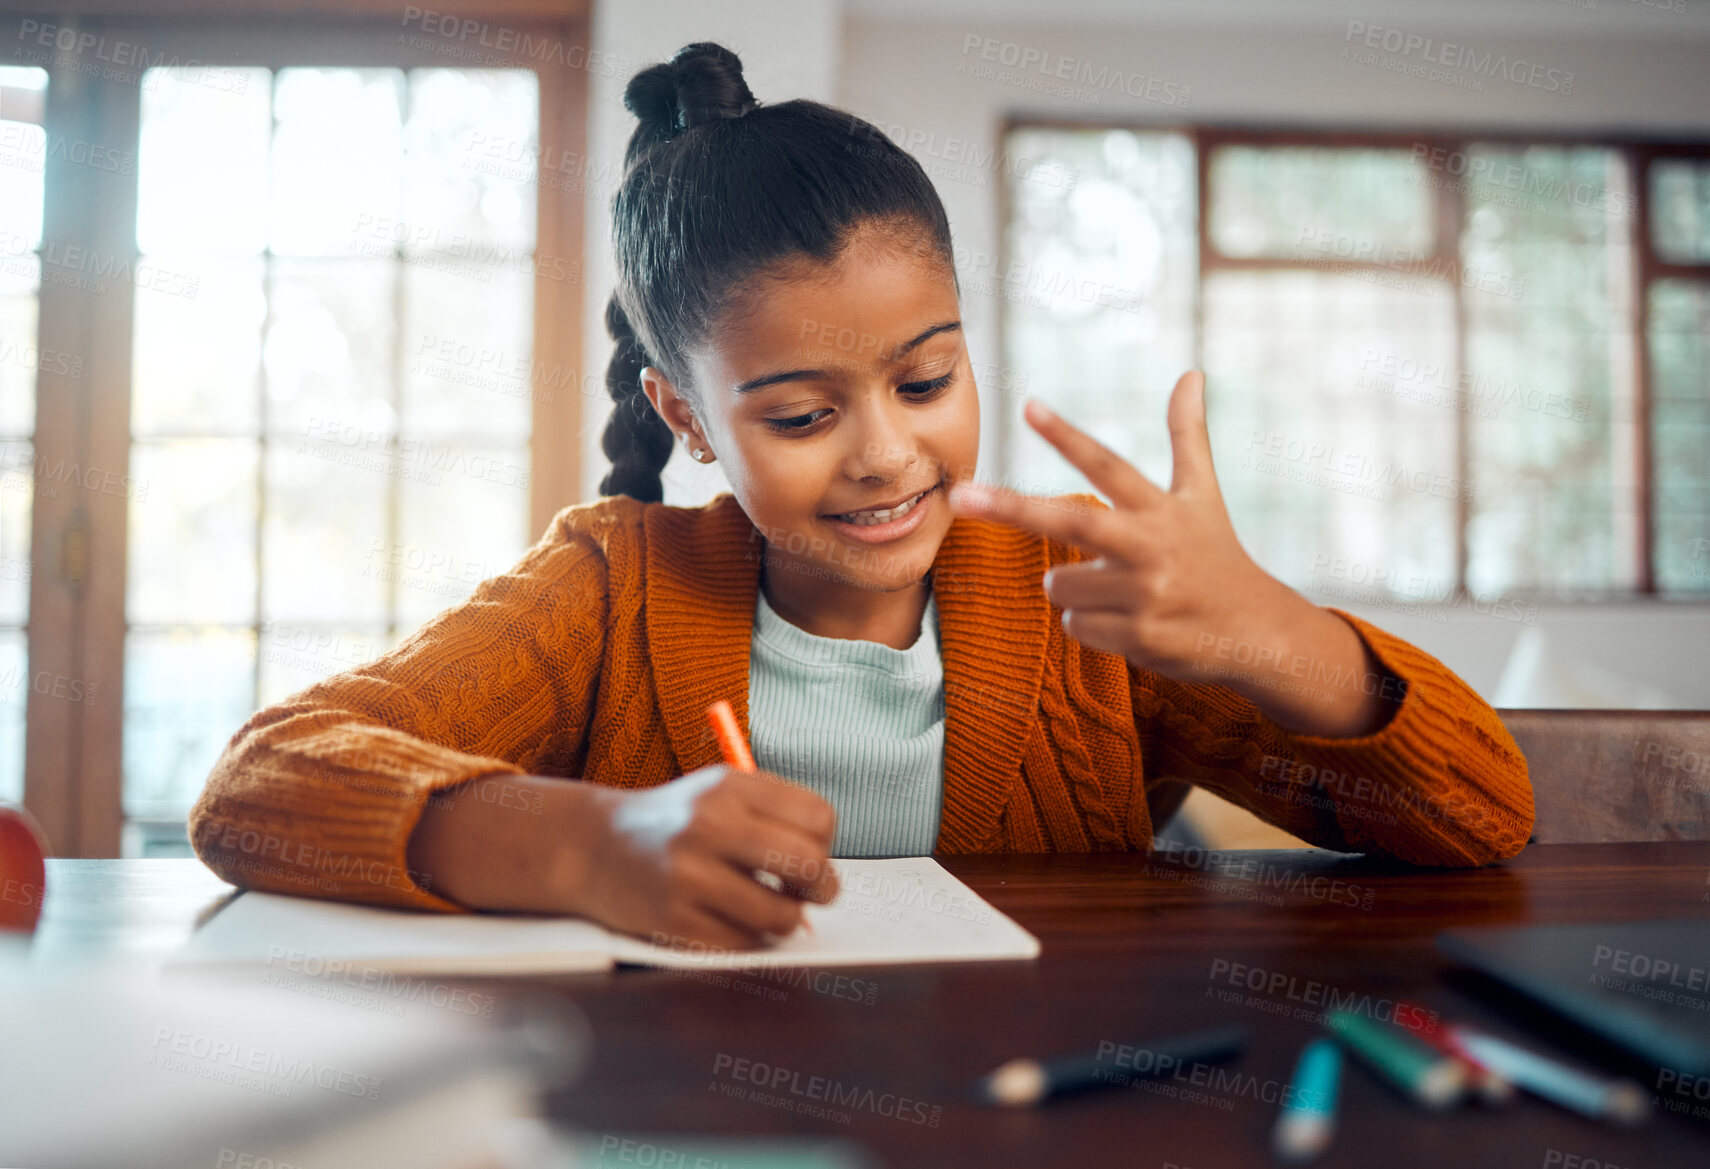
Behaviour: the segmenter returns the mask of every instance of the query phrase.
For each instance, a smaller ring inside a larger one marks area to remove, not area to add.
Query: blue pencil
[[[1283,1161],[1298,1165],[1313,1160],[1326,1150],[1332,1139],[1342,1057],[1339,1045],[1327,1038],[1316,1038],[1304,1046],[1297,1061],[1291,1082],[1283,1097],[1283,1107],[1273,1131],[1273,1151]]]
[[[1583,1115],[1629,1125],[1641,1124],[1649,1117],[1650,1105],[1642,1086],[1632,1080],[1602,1078],[1463,1025],[1449,1028],[1448,1040],[1474,1060],[1523,1089]]]

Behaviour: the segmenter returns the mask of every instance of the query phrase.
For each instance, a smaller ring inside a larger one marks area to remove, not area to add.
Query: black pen
[[[973,1095],[983,1103],[1012,1107],[1032,1106],[1047,1098],[1096,1087],[1120,1085],[1172,1074],[1178,1068],[1228,1059],[1244,1051],[1250,1039],[1246,1027],[1229,1025],[1164,1037],[1141,1044],[1127,1045],[1101,1041],[1095,1054],[1065,1056],[1045,1061],[1022,1058],[1009,1061],[980,1079],[970,1088]]]

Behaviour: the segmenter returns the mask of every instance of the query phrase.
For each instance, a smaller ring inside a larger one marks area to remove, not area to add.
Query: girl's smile
[[[935,483],[904,499],[901,505],[891,505],[851,514],[845,513],[827,516],[842,536],[867,543],[886,543],[912,534],[920,529],[928,511],[939,496],[941,483]]]

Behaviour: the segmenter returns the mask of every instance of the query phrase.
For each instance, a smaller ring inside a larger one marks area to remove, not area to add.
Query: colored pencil
[[[1486,1103],[1497,1105],[1509,1103],[1514,1099],[1515,1090],[1513,1085],[1490,1068],[1474,1059],[1465,1051],[1449,1040],[1446,1028],[1430,1030],[1405,1024],[1401,1024],[1413,1037],[1443,1054],[1466,1064],[1469,1084],[1475,1093]],[[1426,1011],[1413,1003],[1397,1001],[1395,1015],[1398,1021],[1405,1015],[1416,1019]]]
[[[1422,1106],[1434,1110],[1442,1110],[1460,1101],[1467,1085],[1466,1065],[1461,1061],[1441,1054],[1415,1039],[1404,1029],[1343,1010],[1332,1010],[1326,1018],[1326,1025],[1336,1037],[1368,1066],[1393,1086]]]
[[[1009,1061],[974,1083],[969,1091],[981,1103],[1007,1107],[1028,1107],[1053,1097],[1097,1087],[1126,1084],[1173,1073],[1178,1068],[1230,1058],[1245,1050],[1250,1038],[1246,1028],[1228,1025],[1200,1031],[1180,1034],[1122,1048],[1106,1043],[1095,1054],[1078,1054],[1046,1060],[1021,1058]],[[1126,1061],[1110,1058],[1125,1051],[1130,1055]]]
[[[1461,1024],[1449,1029],[1449,1042],[1472,1058],[1528,1092],[1586,1116],[1632,1126],[1644,1121],[1649,1115],[1648,1097],[1640,1085],[1632,1080],[1608,1079],[1575,1069],[1563,1063]]]
[[[1298,1057],[1290,1084],[1283,1097],[1283,1107],[1273,1131],[1273,1151],[1279,1159],[1292,1164],[1303,1164],[1317,1158],[1327,1149],[1332,1140],[1342,1059],[1341,1050],[1331,1039],[1319,1038],[1308,1041]]]

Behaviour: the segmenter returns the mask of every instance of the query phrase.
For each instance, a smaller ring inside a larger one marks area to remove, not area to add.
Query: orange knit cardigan
[[[698,508],[681,508],[616,496],[565,508],[513,570],[487,580],[375,661],[329,677],[254,715],[228,741],[188,819],[195,852],[221,877],[244,887],[427,909],[460,909],[407,867],[407,844],[425,803],[439,790],[474,779],[485,798],[516,802],[524,789],[502,783],[505,774],[568,777],[625,788],[649,788],[721,759],[704,712],[714,699],[729,699],[746,734],[749,649],[764,539],[729,492]],[[1493,710],[1434,657],[1339,610],[1406,691],[1382,729],[1361,739],[1334,739],[1286,732],[1227,686],[1181,683],[1070,639],[1041,582],[1048,566],[1083,559],[1083,550],[992,521],[957,516],[932,565],[945,680],[944,797],[936,852],[1148,850],[1152,838],[1146,788],[1170,778],[1205,786],[1308,841],[1337,850],[1382,852],[1419,864],[1476,865],[1512,856],[1525,846],[1535,815],[1526,762]],[[1105,508],[1094,495],[1061,497]]]

